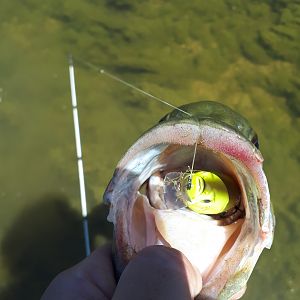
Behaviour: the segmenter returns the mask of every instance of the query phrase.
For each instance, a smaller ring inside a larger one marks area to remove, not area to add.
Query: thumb
[[[162,246],[152,246],[144,249],[137,254],[129,263],[122,274],[112,299],[115,300],[126,300],[155,299],[159,300],[164,299],[175,299],[182,300],[192,299],[200,293],[202,286],[202,281],[200,273],[196,270],[182,253],[174,249]]]

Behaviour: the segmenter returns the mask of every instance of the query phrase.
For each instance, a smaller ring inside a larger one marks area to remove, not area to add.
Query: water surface
[[[244,299],[298,299],[300,278],[299,227],[300,203],[299,199],[300,129],[300,55],[299,31],[300,1],[185,1],[174,1],[167,3],[158,0],[62,1],[13,0],[2,3],[0,15],[0,166],[1,198],[0,220],[1,259],[0,272],[0,299],[37,299],[56,273],[80,260],[84,255],[80,218],[80,206],[67,63],[67,54],[72,52],[74,57],[97,65],[176,105],[207,99],[221,101],[247,117],[258,133],[277,219],[276,235],[272,249],[263,253],[251,278]],[[93,245],[102,244],[111,237],[111,228],[105,219],[107,210],[100,204],[103,192],[119,159],[140,134],[158,121],[169,109],[101,75],[77,61],[76,68],[77,87],[88,200]]]

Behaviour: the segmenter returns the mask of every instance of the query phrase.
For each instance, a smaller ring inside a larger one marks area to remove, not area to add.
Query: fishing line
[[[192,116],[192,114],[185,111],[160,98],[150,93],[143,90],[132,84],[109,72],[108,72],[101,68],[99,68],[95,65],[89,62],[79,59],[75,59],[78,61],[84,64],[102,75],[104,75],[112,79],[121,83],[126,86],[135,90],[149,97],[177,110],[189,116]]]
[[[191,176],[194,168],[195,159],[197,148],[197,143],[195,143],[195,147],[194,150],[192,163],[191,170]]]
[[[85,248],[86,256],[89,256],[91,251],[90,248],[89,232],[88,225],[86,195],[83,166],[82,149],[81,144],[80,133],[77,101],[75,85],[75,81],[74,66],[72,57],[70,54],[69,59],[69,73],[70,81],[71,97],[73,112],[73,117],[75,137],[76,149],[78,168],[79,183],[80,187],[81,207],[82,214],[83,230],[85,244]]]
[[[186,115],[191,116],[193,115],[171,104],[160,98],[153,95],[148,92],[144,91],[130,83],[112,74],[102,69],[101,68],[100,73],[105,75],[127,86],[147,96],[164,104],[182,112],[183,113],[188,114]]]

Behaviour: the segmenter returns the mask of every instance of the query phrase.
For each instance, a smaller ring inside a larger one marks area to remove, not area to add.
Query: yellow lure
[[[189,208],[194,211],[201,214],[218,214],[228,210],[234,206],[234,200],[230,199],[228,191],[226,186],[219,176],[211,172],[203,171],[198,171],[187,175],[186,180],[187,180],[186,191],[188,198],[185,204]]]

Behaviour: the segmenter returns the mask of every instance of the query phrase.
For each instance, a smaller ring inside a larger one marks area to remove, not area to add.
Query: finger
[[[201,291],[202,283],[200,273],[196,271],[192,265],[182,253],[174,249],[161,246],[152,246],[144,249],[135,256],[129,263],[122,274],[112,300],[123,300],[154,299],[159,300],[164,299],[192,299]]]
[[[115,281],[113,268],[111,258],[111,246],[107,245],[96,250],[88,257],[73,267],[59,274],[51,283],[40,300],[57,300],[62,299],[66,300],[73,299],[71,300],[82,299],[95,299],[104,300],[111,299],[116,284]]]
[[[83,273],[84,277],[86,278],[101,290],[110,300],[116,287],[116,283],[114,274],[114,270],[112,262],[112,247],[109,243],[109,245],[104,246],[97,249],[88,257],[80,263],[72,268],[76,272]]]

